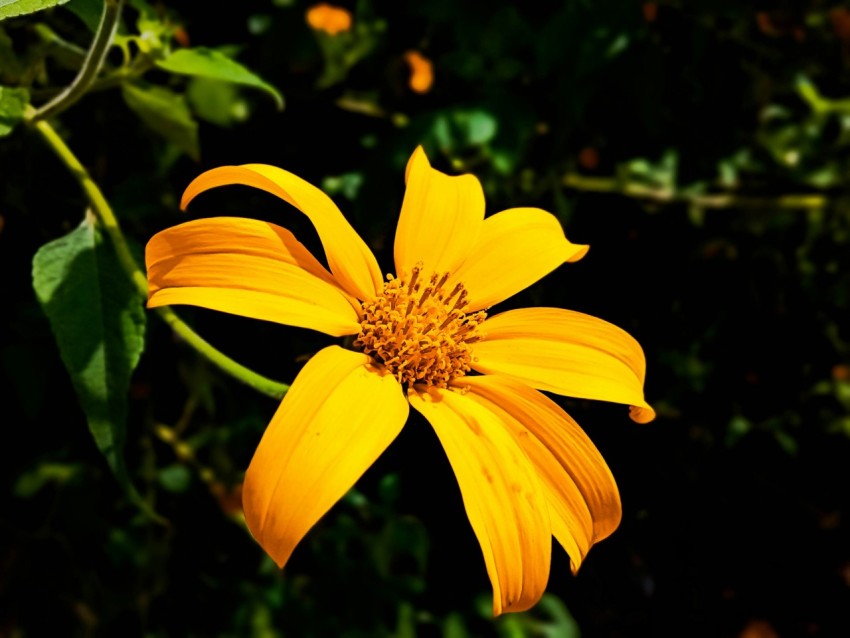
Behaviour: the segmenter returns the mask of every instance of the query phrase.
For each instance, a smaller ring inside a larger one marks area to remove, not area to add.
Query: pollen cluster
[[[476,330],[486,316],[484,311],[466,314],[467,293],[462,284],[458,284],[450,290],[443,288],[450,274],[434,274],[427,280],[421,278],[421,265],[413,268],[408,282],[389,274],[382,290],[374,300],[364,303],[360,332],[353,344],[380,362],[403,384],[423,384],[429,386],[446,387],[452,379],[466,374],[470,369],[471,356],[470,345],[482,337]]]

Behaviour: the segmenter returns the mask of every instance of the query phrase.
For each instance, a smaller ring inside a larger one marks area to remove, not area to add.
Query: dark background
[[[476,173],[485,187],[488,214],[513,206],[539,206],[558,215],[571,241],[592,246],[585,260],[565,266],[502,306],[550,305],[586,312],[624,327],[642,343],[648,362],[646,397],[659,411],[655,423],[635,425],[622,407],[556,398],[580,422],[606,458],[620,487],[625,515],[617,533],[593,549],[576,578],[562,549],[555,549],[548,596],[530,613],[491,620],[489,583],[450,468],[428,424],[417,416],[359,484],[302,542],[282,575],[239,524],[238,485],[276,403],[227,377],[178,341],[161,321],[149,318],[145,353],[132,379],[126,453],[133,480],[170,526],[153,525],[126,499],[94,444],[46,320],[31,289],[30,264],[36,249],[78,225],[86,202],[77,185],[32,131],[22,128],[0,142],[0,394],[0,425],[0,635],[15,636],[708,636],[752,638],[850,636],[848,460],[850,456],[850,161],[850,73],[850,9],[830,2],[538,2],[527,8],[505,1],[340,4],[354,14],[352,31],[334,37],[312,31],[305,22],[306,3],[258,1],[156,4],[195,46],[237,45],[237,59],[283,92],[288,106],[280,113],[263,93],[234,88],[217,123],[198,105],[200,160],[181,153],[138,120],[115,89],[94,92],[57,119],[57,127],[109,197],[127,234],[140,248],[154,232],[189,218],[221,214],[256,217],[285,225],[313,249],[318,241],[306,220],[273,197],[237,187],[200,197],[186,214],[177,212],[178,195],[195,175],[216,165],[258,162],[279,165],[330,192],[388,271],[407,157],[420,142],[441,171]],[[188,308],[179,309],[200,334],[236,360],[271,377],[290,383],[306,356],[332,341],[324,335]],[[91,37],[73,13],[60,9],[0,23],[20,53],[31,45],[36,20],[84,48]],[[434,63],[434,84],[425,95],[410,90],[404,52],[417,49]],[[63,85],[74,73],[48,57],[33,89]],[[187,81],[152,70],[144,79],[184,92]],[[161,424],[178,430],[179,442],[163,440]],[[138,12],[128,6],[124,21],[131,32]],[[817,87],[819,103],[806,98],[805,87]]]

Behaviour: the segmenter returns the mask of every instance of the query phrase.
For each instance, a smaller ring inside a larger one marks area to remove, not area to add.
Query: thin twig
[[[34,112],[31,119],[37,121],[53,116],[66,109],[80,99],[87,91],[96,78],[104,62],[118,25],[124,0],[105,0],[102,16],[92,44],[74,81],[63,91],[47,103],[43,105]]]
[[[704,194],[688,194],[665,188],[656,188],[608,177],[599,177],[587,176],[571,173],[563,177],[562,183],[568,188],[585,192],[610,193],[632,198],[646,200],[661,204],[687,204],[706,209],[727,209],[736,208],[765,209],[774,208],[808,210],[820,210],[827,206],[829,200],[826,196],[819,194],[785,194],[774,196],[761,196],[741,195],[730,193]]]

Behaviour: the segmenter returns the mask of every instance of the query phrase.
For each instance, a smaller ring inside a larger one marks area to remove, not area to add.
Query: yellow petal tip
[[[406,166],[405,173],[405,183],[407,183],[410,173],[414,165],[418,161],[424,161],[428,168],[430,167],[430,163],[422,145],[418,145],[411,155]]]
[[[571,263],[581,260],[588,252],[591,246],[587,245],[572,245],[571,247],[574,251],[566,260],[566,262]]]
[[[645,424],[654,420],[656,416],[656,411],[647,405],[646,407],[638,406],[629,406],[629,417],[635,422],[641,424]]]

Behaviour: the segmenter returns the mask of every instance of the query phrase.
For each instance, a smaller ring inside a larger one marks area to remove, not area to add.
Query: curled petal
[[[605,460],[589,438],[574,420],[556,404],[537,390],[505,377],[486,375],[459,379],[458,384],[469,389],[467,396],[483,404],[493,411],[501,413],[537,470],[545,489],[549,506],[553,534],[570,555],[572,566],[575,572],[592,545],[610,535],[619,525],[622,511],[618,488]]]
[[[588,252],[588,246],[573,244],[566,239],[560,223],[554,215],[537,208],[516,208],[503,211],[484,220],[481,233],[466,260],[452,276],[453,282],[462,282],[469,294],[467,310],[471,312],[489,307],[504,300],[531,285],[565,262],[576,262]],[[453,289],[452,282],[446,288]]]
[[[243,218],[210,218],[191,221],[157,233],[146,246],[146,261],[149,285],[149,307],[180,304],[194,305],[238,315],[318,330],[336,336],[356,334],[359,330],[356,302],[343,291],[334,279],[289,231],[269,223]]]
[[[494,615],[509,611],[523,611],[534,605],[542,595],[548,580],[551,549],[551,534],[547,505],[538,479],[531,463],[499,416],[480,403],[450,390],[433,390],[429,392],[409,392],[409,401],[432,425],[447,455],[459,485],[467,515],[481,546],[486,566],[494,591]]]
[[[400,277],[408,276],[416,265],[421,261],[427,274],[452,272],[468,254],[479,233],[484,214],[484,195],[479,181],[472,175],[449,176],[431,167],[422,147],[417,147],[409,161],[406,172],[407,184],[395,238],[394,251],[396,270]]]
[[[397,436],[406,421],[409,408],[399,385],[393,376],[375,368],[369,356],[331,346],[317,353],[299,373],[264,434],[247,471],[243,488],[243,506],[248,527],[256,540],[282,569],[294,548],[308,531],[355,483]]]
[[[535,388],[573,397],[622,403],[631,406],[630,417],[637,422],[646,423],[653,419],[656,413],[644,399],[645,358],[639,343],[627,333],[614,325],[589,315],[557,308],[530,308],[507,311],[487,319],[480,327],[485,339],[473,345],[473,368],[482,373],[509,376]]]
[[[383,278],[374,255],[344,217],[332,200],[319,189],[295,175],[277,167],[259,164],[251,164],[240,166],[225,166],[206,171],[191,182],[184,193],[180,208],[184,208],[199,194],[214,187],[237,184],[255,187],[275,195],[297,208],[308,217],[316,229],[325,251],[329,266],[341,286],[350,294],[362,300],[372,299],[382,286]]]

